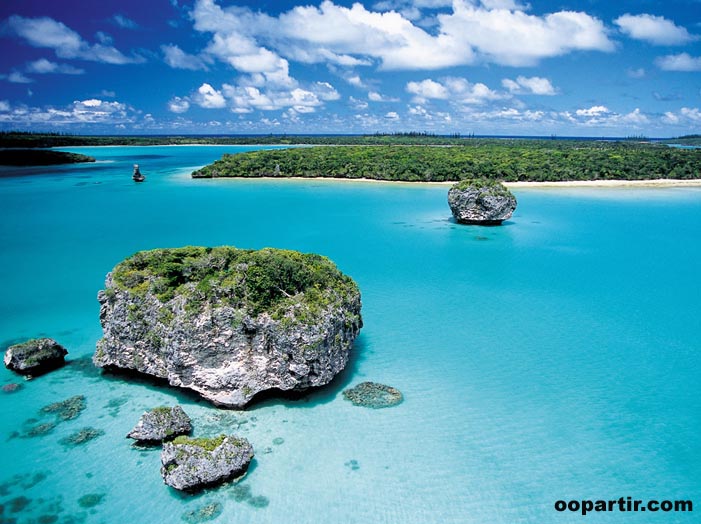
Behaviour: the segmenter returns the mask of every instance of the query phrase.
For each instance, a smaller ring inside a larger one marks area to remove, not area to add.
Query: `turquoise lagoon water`
[[[121,524],[187,522],[204,506],[221,503],[220,523],[424,523],[699,522],[696,513],[588,515],[555,512],[552,505],[558,499],[690,499],[700,505],[701,460],[700,326],[701,192],[697,189],[547,189],[518,191],[519,206],[512,219],[497,229],[459,226],[450,221],[445,187],[349,182],[274,180],[190,180],[189,171],[239,147],[74,148],[99,159],[92,165],[1,171],[0,178],[0,340],[2,344],[39,335],[53,336],[69,348],[70,365],[27,383],[2,367],[0,384],[21,383],[18,392],[0,392],[0,521]],[[101,333],[96,296],[106,274],[118,261],[137,250],[189,244],[287,248],[327,255],[361,285],[365,323],[349,366],[332,384],[297,401],[268,399],[243,411],[223,411],[173,389],[101,375],[88,362]],[[136,449],[124,437],[146,408],[178,401],[193,418],[196,436],[236,432],[252,441],[257,456],[243,482],[184,497],[162,484],[158,450]],[[390,410],[356,408],[342,398],[341,390],[367,379],[401,388],[406,402]],[[56,416],[39,413],[42,406],[76,395],[86,396],[86,409],[75,419],[61,422],[41,436],[29,436]],[[104,433],[73,447],[63,439],[88,426]],[[140,163],[147,183],[131,182],[131,164]]]

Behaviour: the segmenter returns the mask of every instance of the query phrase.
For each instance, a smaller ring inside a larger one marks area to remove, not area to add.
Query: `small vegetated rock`
[[[64,347],[51,338],[42,338],[38,339],[31,339],[22,343],[13,345],[7,348],[4,357],[4,363],[7,368],[24,375],[39,375],[63,366],[66,363],[64,358],[68,351]]]
[[[252,445],[245,439],[232,436],[221,435],[214,438],[192,438],[181,436],[170,442],[165,443],[161,455],[162,466],[161,471],[165,483],[176,489],[186,491],[196,491],[208,486],[219,484],[227,480],[242,476],[246,471],[254,455]]]
[[[354,405],[376,409],[390,407],[400,404],[403,400],[403,395],[399,390],[393,387],[373,382],[363,382],[352,388],[344,390],[343,394],[345,398],[353,403]]]
[[[171,440],[181,435],[186,435],[190,433],[192,429],[191,419],[183,410],[179,405],[172,407],[157,407],[143,414],[136,426],[130,431],[127,437],[134,439],[142,443],[159,442],[167,440]]]
[[[500,182],[489,179],[472,179],[462,181],[452,186],[448,194],[448,202],[455,220],[460,223],[482,225],[498,225],[512,216],[517,204],[515,196]]]

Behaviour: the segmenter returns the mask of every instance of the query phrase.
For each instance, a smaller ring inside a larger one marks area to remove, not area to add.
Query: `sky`
[[[98,134],[329,134],[424,131],[437,134],[673,137],[701,132],[701,0],[454,0],[283,0],[279,1],[183,0],[1,0],[0,5],[0,129]]]

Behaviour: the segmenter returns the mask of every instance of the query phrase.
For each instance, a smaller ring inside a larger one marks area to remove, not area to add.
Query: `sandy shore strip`
[[[505,186],[516,189],[535,188],[573,188],[582,187],[586,188],[645,187],[654,187],[658,188],[669,187],[701,187],[701,179],[678,180],[674,179],[651,179],[647,180],[604,180],[582,181],[558,181],[536,182],[504,182]],[[398,185],[424,186],[431,185],[446,185],[451,186],[457,182],[453,181],[441,182],[436,181],[426,182],[392,181],[363,178],[318,177],[216,177],[212,178],[204,178],[198,180],[236,180],[241,181],[245,180],[254,181],[258,180],[275,181],[295,181],[313,182],[322,181],[389,184]]]

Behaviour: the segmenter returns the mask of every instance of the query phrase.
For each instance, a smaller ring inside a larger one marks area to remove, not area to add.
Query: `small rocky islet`
[[[252,446],[246,439],[229,435],[221,435],[214,438],[191,438],[181,435],[171,442],[165,443],[161,454],[161,474],[166,484],[181,491],[198,491],[206,487],[216,485],[231,479],[239,478],[244,475],[254,455]]]
[[[146,444],[157,443],[173,439],[182,435],[188,435],[192,430],[192,425],[190,417],[186,414],[180,406],[169,407],[159,406],[143,414],[137,424],[127,435],[127,437],[135,440],[140,444]]]
[[[500,182],[490,179],[470,179],[461,181],[450,188],[448,195],[448,203],[454,218],[458,223],[474,225],[498,225],[511,217],[517,205],[516,197]]]
[[[65,364],[65,356],[69,352],[63,346],[51,338],[39,338],[37,339],[31,339],[21,343],[12,345],[6,349],[4,357],[4,365],[9,369],[23,375],[30,376],[38,376],[61,367]]]

